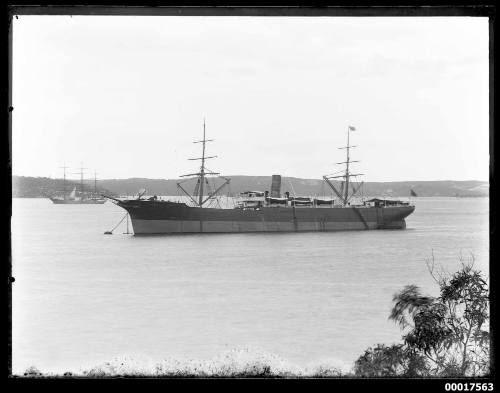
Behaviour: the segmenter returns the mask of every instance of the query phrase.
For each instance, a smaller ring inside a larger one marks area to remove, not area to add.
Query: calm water
[[[348,366],[370,345],[400,341],[400,330],[388,318],[393,294],[407,284],[420,285],[428,294],[437,294],[436,287],[428,272],[425,261],[434,252],[436,262],[451,272],[461,266],[457,256],[474,253],[477,267],[487,273],[489,256],[488,223],[488,198],[415,198],[416,212],[407,219],[407,230],[284,234],[223,234],[138,237],[122,234],[126,227],[120,226],[111,237],[102,233],[117,224],[124,214],[123,210],[110,203],[102,205],[54,205],[47,199],[14,199],[12,223],[13,291],[13,373],[20,373],[33,364],[42,371],[61,372],[94,366],[118,356],[141,356],[157,361],[164,358],[189,359],[208,359],[228,350],[245,347],[273,354],[296,365],[304,366],[327,361]]]

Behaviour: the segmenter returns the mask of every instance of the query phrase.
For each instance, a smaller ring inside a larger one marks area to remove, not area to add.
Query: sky
[[[67,177],[76,179],[82,164],[87,177],[104,179],[140,177],[169,179],[197,171],[198,162],[186,160],[200,156],[200,144],[191,143],[202,138],[204,118],[208,137],[207,154],[218,157],[207,162],[207,167],[224,175],[280,175],[316,179],[342,169],[334,163],[345,161],[345,151],[337,148],[346,145],[348,125],[357,128],[351,135],[353,171],[362,174],[364,181],[489,180],[488,20],[481,17],[308,17],[55,16],[20,16],[13,23],[13,78],[12,175],[62,177],[62,165],[68,166]]]

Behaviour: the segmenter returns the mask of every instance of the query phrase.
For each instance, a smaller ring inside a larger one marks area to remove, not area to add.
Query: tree
[[[462,267],[452,275],[436,275],[434,271],[434,257],[428,263],[429,271],[440,288],[440,295],[436,298],[422,295],[418,287],[410,284],[394,295],[392,311],[389,318],[397,323],[404,333],[402,344],[388,347],[379,344],[376,348],[367,350],[355,363],[355,375],[372,376],[415,376],[419,375],[448,376],[470,376],[485,375],[489,373],[489,351],[490,335],[487,324],[489,317],[489,298],[487,281],[479,271],[474,269],[474,257],[467,264],[462,260]]]

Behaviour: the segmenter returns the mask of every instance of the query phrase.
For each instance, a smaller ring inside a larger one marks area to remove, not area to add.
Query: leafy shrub
[[[403,343],[391,346],[379,345],[368,349],[355,362],[355,374],[359,376],[432,376],[447,377],[488,375],[489,371],[489,356],[490,334],[485,323],[489,320],[489,296],[487,283],[480,271],[473,269],[474,261],[473,256],[468,264],[462,263],[462,267],[452,275],[436,277],[434,273],[434,260],[428,265],[431,274],[440,288],[440,295],[436,298],[422,295],[418,287],[410,284],[394,295],[392,311],[389,318],[399,325],[403,332]]]

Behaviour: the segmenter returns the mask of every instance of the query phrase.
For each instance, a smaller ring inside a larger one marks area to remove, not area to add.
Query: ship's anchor
[[[112,235],[114,230],[122,223],[124,219],[127,219],[126,221],[127,227],[127,231],[122,234],[130,234],[129,230],[128,219],[129,212],[128,214],[128,211],[125,215],[112,230],[109,231],[105,231],[104,234],[111,235]]]

